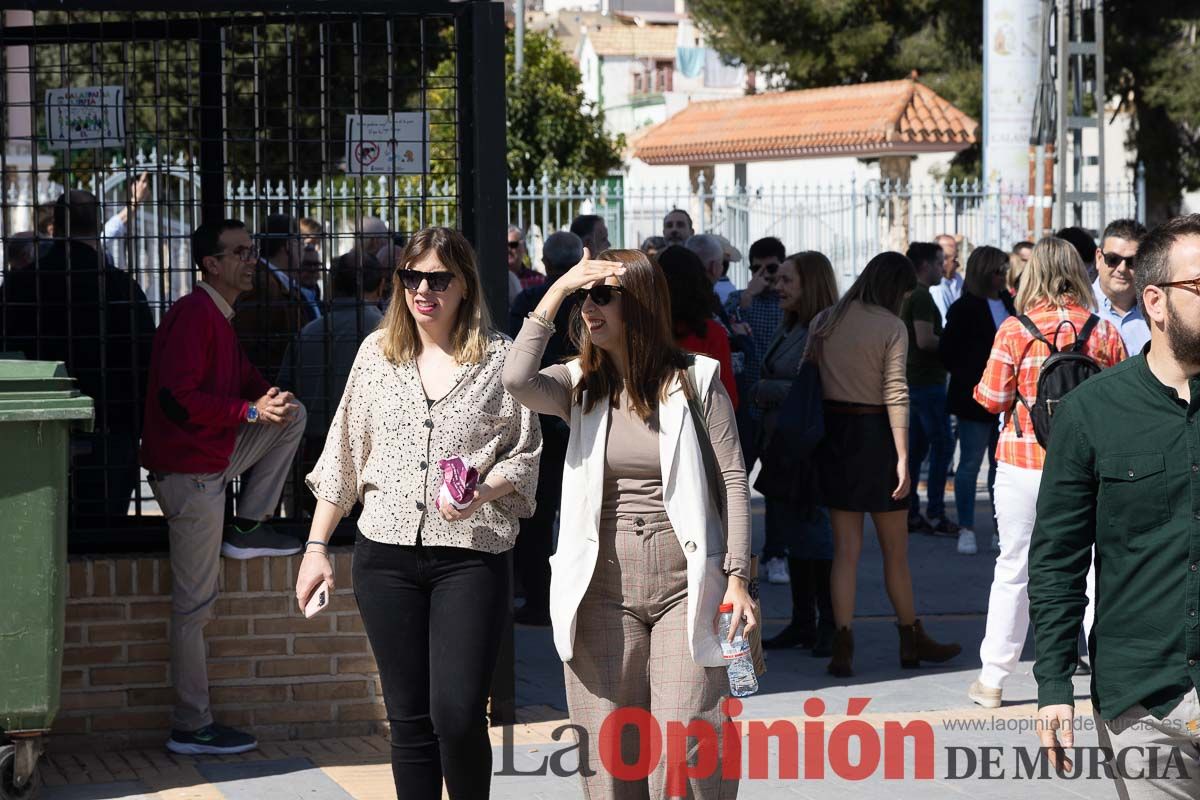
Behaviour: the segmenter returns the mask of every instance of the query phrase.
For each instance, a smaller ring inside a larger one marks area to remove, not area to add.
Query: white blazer
[[[690,652],[697,665],[724,666],[720,642],[712,627],[728,583],[724,568],[727,546],[724,524],[707,485],[704,463],[686,396],[678,379],[659,408],[659,447],[665,509],[687,560],[687,612]],[[585,392],[583,404],[572,405],[563,481],[558,546],[551,560],[550,614],[556,651],[564,662],[572,658],[578,608],[591,582],[598,555],[598,537],[602,504],[609,403],[600,402],[587,414],[581,412],[588,399]],[[696,355],[694,369],[699,397],[706,398],[712,381],[719,378],[719,362]],[[577,360],[567,364],[577,385],[583,374]]]

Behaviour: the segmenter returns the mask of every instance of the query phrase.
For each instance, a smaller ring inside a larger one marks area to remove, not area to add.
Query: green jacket
[[[1086,381],[1064,398],[1056,413],[1041,485],[1029,557],[1030,614],[1035,628],[1038,705],[1073,704],[1072,674],[1076,660],[1076,642],[1086,604],[1085,580],[1095,546],[1096,592],[1095,620],[1089,649],[1093,659],[1092,698],[1102,717],[1110,720],[1138,702],[1160,718],[1200,679],[1200,427],[1200,377],[1192,378],[1190,406],[1155,377],[1140,354]]]

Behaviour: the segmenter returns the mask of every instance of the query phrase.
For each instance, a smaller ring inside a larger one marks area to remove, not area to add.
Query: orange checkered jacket
[[[973,394],[976,401],[990,412],[1003,415],[1003,423],[996,454],[999,461],[1021,468],[1042,470],[1046,452],[1037,442],[1028,410],[1016,400],[1016,389],[1032,408],[1036,400],[1037,381],[1042,364],[1050,355],[1050,349],[1033,338],[1016,317],[1008,317],[997,331],[985,371]],[[1061,350],[1071,346],[1092,312],[1082,306],[1071,304],[1061,308],[1044,301],[1025,313],[1048,340],[1055,341],[1055,330],[1060,324],[1056,346]],[[1101,318],[1084,346],[1084,353],[1092,358],[1103,368],[1111,367],[1126,358],[1126,351],[1118,330],[1110,323]]]

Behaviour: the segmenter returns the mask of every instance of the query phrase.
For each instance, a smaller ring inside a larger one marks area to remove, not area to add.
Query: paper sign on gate
[[[392,115],[390,119],[387,115],[346,115],[346,164],[348,174],[419,174],[427,171],[425,114],[418,112],[400,112]]]
[[[47,147],[51,149],[79,149],[123,147],[125,142],[124,87],[119,86],[48,89],[45,96],[47,127]]]

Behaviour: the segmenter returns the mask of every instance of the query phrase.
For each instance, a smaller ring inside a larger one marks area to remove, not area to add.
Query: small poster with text
[[[45,97],[47,147],[51,149],[83,149],[125,147],[125,131],[124,87],[119,86],[59,88],[47,90]]]
[[[420,112],[399,112],[392,115],[346,115],[346,169],[348,174],[357,175],[382,174],[420,174],[427,171],[425,114]]]

